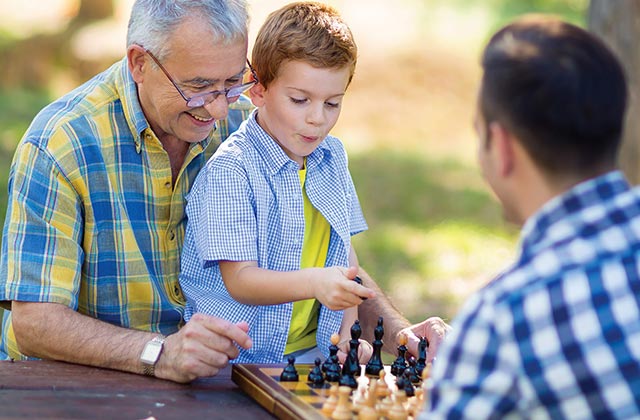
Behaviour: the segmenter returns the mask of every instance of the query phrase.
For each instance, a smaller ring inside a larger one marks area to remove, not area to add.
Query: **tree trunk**
[[[640,38],[640,0],[591,0],[589,12],[588,23],[590,30],[599,35],[614,51],[622,62],[625,69],[629,86],[629,105],[626,118],[622,144],[618,160],[620,166],[630,181],[635,184],[640,184],[640,119],[638,115],[640,111],[640,49],[637,42]]]

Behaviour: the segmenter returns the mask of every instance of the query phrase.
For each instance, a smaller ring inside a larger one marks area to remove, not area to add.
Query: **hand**
[[[370,359],[373,353],[373,349],[371,344],[363,339],[359,339],[358,354],[358,359],[360,364],[366,364]],[[348,353],[350,349],[349,342],[351,340],[345,340],[337,344],[339,349],[337,355],[340,363],[345,363]]]
[[[189,382],[199,377],[214,376],[222,369],[227,366],[229,361],[237,357],[239,353],[237,346],[247,349],[253,345],[251,339],[247,334],[249,327],[246,322],[232,323],[222,319],[201,314],[196,314],[176,333],[171,335],[166,338],[163,351],[157,364],[155,372],[157,377],[172,380],[178,382]]]
[[[361,285],[354,280],[358,272],[358,267],[352,267],[347,268],[339,267],[331,267],[315,270],[310,281],[314,297],[330,310],[340,310],[359,305],[364,299],[375,298],[375,291]]]
[[[425,337],[429,344],[427,354],[427,362],[432,362],[435,358],[439,347],[449,331],[451,331],[451,327],[438,317],[431,317],[420,323],[415,324],[403,329],[398,333],[398,337],[402,334],[407,335],[408,339],[407,347],[410,353],[416,357],[418,356],[418,348],[420,337]]]

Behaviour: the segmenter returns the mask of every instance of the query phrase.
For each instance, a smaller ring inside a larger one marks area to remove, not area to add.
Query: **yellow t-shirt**
[[[324,267],[326,261],[330,236],[330,225],[318,210],[312,206],[305,189],[306,167],[306,158],[304,168],[299,171],[300,180],[304,203],[305,228],[300,268],[315,267]],[[285,354],[287,354],[316,346],[316,334],[320,305],[316,299],[308,299],[294,302],[292,315],[287,343],[285,349]]]

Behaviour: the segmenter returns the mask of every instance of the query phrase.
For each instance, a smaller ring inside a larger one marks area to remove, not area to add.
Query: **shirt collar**
[[[247,121],[247,132],[249,140],[260,153],[263,158],[268,161],[272,175],[289,166],[297,171],[299,167],[284,151],[278,144],[257,122],[257,117],[259,109],[255,109],[251,114]],[[313,167],[320,163],[325,157],[329,155],[329,148],[326,143],[326,137],[319,145],[307,158],[307,167]]]
[[[528,219],[521,230],[522,251],[535,253],[537,249],[574,237],[588,222],[597,222],[601,219],[597,215],[603,215],[603,207],[610,206],[610,198],[630,189],[630,185],[622,173],[616,170],[578,184],[566,192],[553,198],[542,206],[540,210]]]

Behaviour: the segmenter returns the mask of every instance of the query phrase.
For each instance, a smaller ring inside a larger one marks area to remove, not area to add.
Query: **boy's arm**
[[[264,269],[257,266],[257,261],[219,261],[219,265],[225,285],[230,295],[240,303],[251,305],[272,305],[314,298],[331,310],[339,310],[358,305],[362,302],[361,297],[374,298],[376,293],[352,280],[358,271],[356,267],[346,268],[342,267],[312,268],[284,272]]]

